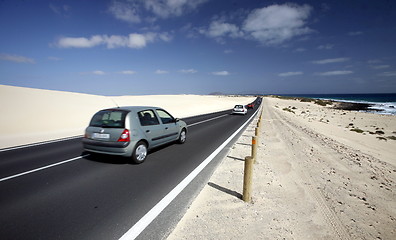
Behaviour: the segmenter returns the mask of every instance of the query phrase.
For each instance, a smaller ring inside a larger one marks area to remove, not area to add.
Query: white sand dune
[[[254,97],[199,96],[197,95],[162,95],[140,96],[120,96],[110,97],[68,92],[46,90],[0,85],[0,110],[1,114],[0,123],[0,149],[15,146],[79,135],[82,135],[84,130],[93,114],[101,109],[119,106],[156,106],[164,108],[176,117],[180,118],[229,109],[230,109],[236,104],[246,104],[254,100]]]

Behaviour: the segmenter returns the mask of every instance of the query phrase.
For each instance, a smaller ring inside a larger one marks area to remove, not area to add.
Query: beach
[[[105,96],[68,92],[38,89],[0,85],[0,111],[3,115],[0,119],[0,149],[63,138],[82,136],[93,114],[102,109],[111,108],[115,108],[118,106],[153,106],[163,108],[177,118],[181,118],[199,115],[207,113],[231,109],[237,104],[247,104],[254,101],[255,97],[235,96],[186,95],[153,95],[131,96]]]
[[[396,239],[396,233],[396,139],[396,116],[337,109],[332,105],[323,106],[312,102],[302,102],[298,100],[265,97],[263,101],[262,127],[258,144],[257,162],[254,166],[252,202],[248,203],[242,201],[244,159],[251,154],[251,138],[254,134],[257,118],[250,124],[234,145],[187,211],[183,218],[169,236],[167,240],[186,239]]]

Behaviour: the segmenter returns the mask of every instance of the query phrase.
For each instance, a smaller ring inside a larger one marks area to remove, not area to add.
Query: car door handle
[[[150,133],[150,130],[146,130],[146,133]]]
[[[165,130],[168,130],[168,127],[166,127]]]

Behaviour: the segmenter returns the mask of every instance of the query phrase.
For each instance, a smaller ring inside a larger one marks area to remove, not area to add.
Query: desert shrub
[[[284,111],[289,111],[287,112],[296,113],[294,111],[289,108],[283,108]]]
[[[301,97],[300,102],[311,102],[312,100],[313,99],[306,98],[302,98]]]
[[[315,99],[315,104],[317,104],[321,106],[326,106],[327,104],[332,105],[332,102],[330,101],[323,100],[317,99],[316,101]]]
[[[354,128],[349,131],[353,131],[359,133],[363,133],[364,131],[363,130],[356,128]]]
[[[394,136],[388,136],[387,139],[396,140],[396,137]]]
[[[385,133],[382,131],[378,130],[374,133],[376,134],[383,135]]]

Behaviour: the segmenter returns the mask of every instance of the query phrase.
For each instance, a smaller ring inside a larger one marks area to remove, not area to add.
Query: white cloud
[[[0,60],[11,61],[11,62],[24,63],[29,63],[33,64],[35,63],[34,59],[29,58],[27,57],[15,55],[4,54],[0,54]]]
[[[390,65],[375,65],[370,67],[374,68],[372,69],[385,69],[390,67]]]
[[[377,59],[372,59],[374,60],[368,60],[367,62],[370,64],[378,64],[382,63],[382,61]]]
[[[281,5],[273,5],[252,11],[246,19],[243,26],[243,30],[249,34],[254,39],[266,45],[279,44],[296,36],[303,35],[313,31],[306,26],[306,21],[310,15],[312,8],[308,5],[287,4]]]
[[[50,56],[49,58],[48,56],[48,60],[54,61],[58,61],[63,60],[61,58],[57,57]]]
[[[105,72],[100,70],[97,70],[90,72],[95,75],[105,75]]]
[[[178,72],[184,73],[191,74],[193,74],[198,72],[198,71],[194,69],[183,69]]]
[[[248,14],[240,25],[233,23],[227,23],[225,17],[218,19],[212,21],[208,28],[201,28],[198,32],[212,38],[214,38],[222,43],[223,43],[222,38],[225,37],[250,39],[258,41],[265,45],[273,45],[280,44],[297,36],[307,34],[312,32],[312,30],[306,26],[306,21],[310,15],[312,8],[308,5],[287,4],[281,5],[276,4],[267,7],[255,9]]]
[[[80,48],[88,48],[96,46],[102,44],[104,41],[103,36],[95,35],[88,39],[89,38],[79,37],[75,38],[67,37],[60,38],[58,41],[57,46],[64,48],[73,48],[71,47]]]
[[[158,38],[165,42],[169,42],[172,41],[173,37],[172,35],[166,32],[164,32],[159,34],[158,33]]]
[[[304,73],[300,71],[298,72],[287,72],[278,74],[278,76],[283,77],[287,77],[301,75]]]
[[[326,45],[321,45],[317,47],[317,49],[322,50],[329,50],[333,49],[334,45],[335,44],[324,44]]]
[[[146,46],[148,42],[150,42],[154,41],[154,36],[151,34],[146,36],[141,34],[130,34],[128,40],[127,38],[127,43],[126,45],[130,48],[142,48]]]
[[[354,71],[338,70],[336,71],[331,71],[327,72],[319,73],[316,75],[323,76],[330,76],[343,75],[352,74],[353,72]]]
[[[168,71],[164,70],[157,70],[156,69],[155,74],[165,74],[170,73]]]
[[[360,31],[356,31],[354,32],[349,32],[348,35],[351,36],[356,36],[361,35],[364,33]]]
[[[166,18],[182,16],[183,15],[198,8],[202,4],[209,0],[113,0],[108,10],[115,18],[129,23],[139,23],[143,21],[143,20],[152,22],[157,20],[159,18],[166,19]]]
[[[55,45],[61,48],[89,48],[101,45],[106,45],[109,49],[121,47],[135,48],[137,49],[146,47],[148,43],[151,43],[157,40],[167,41],[167,42],[171,41],[171,36],[168,32],[160,33],[154,33],[150,32],[144,34],[132,33],[127,36],[113,35],[110,36],[106,35],[95,35],[89,38],[81,37],[74,38],[70,37],[61,37]]]
[[[228,49],[224,50],[225,55],[226,54],[230,54],[235,52],[234,51],[230,49]]]
[[[317,64],[326,64],[333,63],[344,62],[349,60],[349,58],[336,58],[332,59],[327,59],[312,61],[312,63]]]
[[[308,50],[304,48],[303,48],[298,48],[293,51],[295,52],[304,52]]]
[[[70,11],[71,7],[69,5],[65,5],[65,4],[61,6],[57,5],[59,6],[57,6],[53,4],[51,2],[49,6],[52,11],[58,15],[65,16],[69,15],[67,13]]]
[[[217,72],[212,72],[213,75],[222,76],[227,76],[231,74],[227,71],[219,71]]]
[[[212,22],[207,30],[201,30],[201,33],[205,34],[210,37],[217,38],[225,36],[228,36],[234,38],[243,36],[243,34],[236,25],[232,24],[226,23],[220,20],[216,20]]]
[[[131,75],[137,73],[135,71],[129,70],[125,70],[118,73],[121,73],[119,74]]]
[[[391,71],[393,72],[386,72],[379,74],[379,76],[390,77],[395,77],[396,75],[396,71]]]
[[[131,2],[113,1],[110,7],[109,8],[109,12],[117,19],[130,23],[137,23],[141,22],[140,16],[138,15],[138,11],[137,6],[135,3]]]
[[[157,16],[163,18],[168,18],[174,16],[180,16],[185,14],[185,13],[195,9],[200,5],[208,0],[144,0],[144,2],[145,8],[153,13]]]

